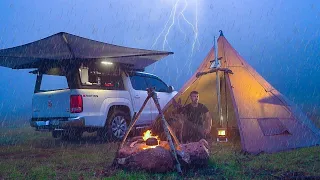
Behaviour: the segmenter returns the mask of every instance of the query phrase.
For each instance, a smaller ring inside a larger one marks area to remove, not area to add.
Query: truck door
[[[155,88],[155,90],[157,94],[157,97],[161,108],[162,110],[165,106],[171,99],[175,94],[173,93],[169,93],[168,91],[168,87],[164,82],[159,79],[155,77],[146,77],[147,86]],[[153,119],[152,117],[151,121],[155,119],[158,115],[159,113],[157,109],[153,100],[151,102],[151,112]]]
[[[131,94],[134,108],[135,112],[137,112],[139,111],[148,95],[146,90],[147,88],[145,77],[137,75],[132,75],[134,76],[130,76],[130,78],[132,86]],[[152,101],[152,99],[150,99],[143,110],[137,122],[137,124],[149,124],[151,115],[151,106],[150,101]]]

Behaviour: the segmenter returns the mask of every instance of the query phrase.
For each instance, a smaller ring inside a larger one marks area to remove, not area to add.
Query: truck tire
[[[127,113],[121,110],[116,110],[113,110],[108,118],[104,129],[100,131],[98,131],[98,135],[104,140],[115,141],[121,141],[123,138],[125,134],[128,129],[130,120],[130,115]]]

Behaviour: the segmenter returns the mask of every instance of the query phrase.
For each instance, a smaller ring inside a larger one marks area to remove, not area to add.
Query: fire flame
[[[152,136],[152,134],[150,130],[146,130],[148,131],[144,132],[143,139],[145,141],[150,138],[155,138],[158,140],[158,144],[160,140],[159,141],[158,136]],[[147,146],[141,149],[143,149],[143,150],[151,148],[154,148],[158,146],[159,145],[154,145],[156,146]]]
[[[157,139],[158,139],[158,136],[152,136],[152,134],[150,130],[146,130],[148,131],[144,132],[143,139],[145,141],[150,138],[153,137]]]

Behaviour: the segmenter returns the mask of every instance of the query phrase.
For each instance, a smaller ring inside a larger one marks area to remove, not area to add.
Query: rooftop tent
[[[213,121],[213,128],[219,127],[218,121],[223,120],[225,126],[229,128],[237,128],[240,133],[242,149],[246,152],[253,153],[265,152],[269,153],[302,147],[312,146],[320,144],[320,132],[306,116],[294,105],[273,87],[248,64],[229,43],[223,35],[222,30],[218,41],[218,56],[221,64],[221,68],[229,68],[233,73],[219,72],[218,74],[220,81],[220,91],[221,113],[219,114],[217,103],[218,101],[216,81],[217,73],[210,73],[210,68],[215,58],[215,50],[212,48],[197,70],[174,98],[176,101],[180,98],[183,106],[191,102],[188,98],[191,91],[195,90],[199,92],[200,96],[200,102],[207,106],[212,116]],[[164,108],[164,113],[167,119],[173,109],[173,101],[170,101]],[[152,127],[156,127],[157,120]]]
[[[133,69],[143,69],[148,66],[166,56],[174,53],[170,52],[156,51],[123,47],[96,41],[63,32],[61,32],[46,38],[23,45],[11,48],[0,50],[0,66],[16,69],[22,69],[39,68],[40,66],[58,63],[75,63],[83,61],[106,60],[115,63],[127,64]]]

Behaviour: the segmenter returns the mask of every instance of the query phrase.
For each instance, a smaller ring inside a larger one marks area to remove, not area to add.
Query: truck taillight
[[[71,95],[70,98],[70,112],[73,113],[79,113],[83,111],[83,103],[82,96],[80,95]]]

